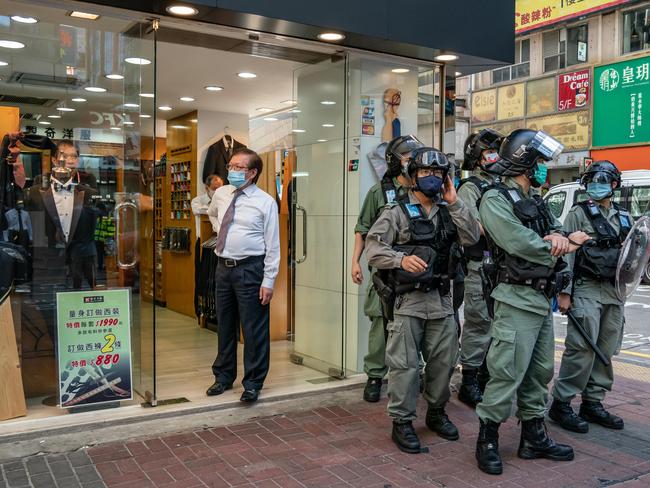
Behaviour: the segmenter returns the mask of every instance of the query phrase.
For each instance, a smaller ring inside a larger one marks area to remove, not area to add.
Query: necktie
[[[234,195],[232,200],[223,217],[220,228],[217,238],[216,245],[216,254],[221,255],[224,249],[228,230],[234,220],[235,206],[236,201],[243,192],[243,188],[239,188],[234,191]]]

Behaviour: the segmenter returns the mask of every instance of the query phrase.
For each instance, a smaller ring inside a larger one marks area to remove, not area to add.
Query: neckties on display
[[[239,188],[234,191],[234,195],[232,200],[223,217],[217,238],[216,246],[215,247],[217,255],[221,255],[224,249],[227,235],[229,228],[234,220],[235,206],[236,201],[243,192],[243,188]]]

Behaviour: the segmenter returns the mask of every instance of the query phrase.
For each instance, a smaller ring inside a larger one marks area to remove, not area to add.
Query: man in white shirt
[[[223,186],[224,182],[221,177],[213,173],[206,178],[205,187],[205,192],[197,196],[191,200],[191,208],[195,218],[196,234],[197,238],[202,237],[200,231],[200,215],[207,215],[207,213],[210,203],[215,191],[222,186]],[[205,240],[208,236],[203,236]]]
[[[216,190],[208,209],[208,214],[214,229],[218,234],[215,252],[218,256],[216,302],[218,326],[218,354],[212,367],[216,382],[206,391],[208,396],[218,395],[231,388],[236,377],[238,326],[240,319],[244,338],[244,376],[242,382],[244,389],[241,402],[256,402],[269,368],[270,345],[269,324],[271,299],[280,261],[280,249],[277,205],[274,199],[255,185],[264,166],[258,154],[249,149],[240,149],[233,154],[228,164],[228,180],[230,184]]]

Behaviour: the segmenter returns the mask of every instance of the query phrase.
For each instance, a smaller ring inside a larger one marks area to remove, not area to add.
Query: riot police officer
[[[498,449],[498,427],[510,416],[513,399],[517,395],[517,414],[522,426],[518,456],[525,459],[542,457],[555,460],[572,460],[574,455],[571,446],[556,444],[548,435],[544,421],[548,383],[553,376],[554,342],[551,301],[557,289],[563,289],[562,261],[559,257],[578,248],[560,232],[560,226],[537,193],[532,190],[545,183],[547,170],[545,164],[561,153],[563,145],[540,130],[517,129],[505,138],[499,150],[499,160],[485,167],[502,180],[485,193],[480,202],[479,212],[490,254],[483,262],[484,273],[495,286],[490,296],[493,301],[494,316],[491,327],[492,340],[487,357],[490,378],[481,401],[475,408],[481,424],[475,452],[479,468],[489,474],[500,474],[503,468]],[[573,243],[580,244],[589,237],[583,233],[569,235]]]
[[[385,146],[385,157],[387,169],[381,181],[370,188],[364,200],[355,228],[355,244],[353,253],[351,270],[353,282],[359,285],[363,283],[363,274],[359,261],[364,249],[366,235],[386,205],[406,195],[409,181],[404,169],[409,156],[414,149],[424,146],[417,138],[411,135],[396,137]],[[380,398],[381,385],[388,368],[385,363],[386,323],[379,297],[374,287],[370,285],[367,289],[367,293],[364,306],[364,312],[371,321],[371,326],[368,336],[368,353],[364,358],[364,371],[368,377],[363,396],[364,400],[370,402],[378,402]]]
[[[386,348],[386,363],[388,367],[388,412],[393,421],[392,438],[400,450],[410,453],[420,452],[420,442],[412,424],[416,416],[416,405],[418,394],[418,357],[421,349],[426,363],[424,396],[428,404],[426,425],[445,439],[454,440],[459,438],[458,430],[445,413],[445,406],[450,396],[449,381],[458,356],[458,338],[451,300],[449,271],[454,268],[450,260],[453,244],[470,245],[478,241],[480,233],[478,223],[463,203],[457,197],[453,183],[448,175],[449,163],[443,153],[432,148],[420,148],[413,151],[408,164],[408,172],[412,185],[408,193],[408,200],[393,203],[380,216],[367,235],[366,246],[368,262],[382,273],[384,283],[389,283],[395,295],[393,320],[388,324],[388,336]]]
[[[484,298],[480,270],[483,254],[487,249],[483,230],[481,226],[481,237],[478,243],[464,249],[467,273],[465,278],[464,299],[464,321],[462,330],[460,352],[460,361],[462,368],[462,381],[458,394],[458,399],[474,408],[482,400],[482,394],[478,379],[478,373],[484,361],[490,341],[490,319]],[[458,191],[458,198],[463,201],[474,218],[480,222],[477,203],[492,181],[491,175],[484,170],[484,165],[496,162],[500,145],[503,139],[503,135],[491,129],[484,129],[469,136],[464,145],[464,157],[462,169],[473,172],[471,176],[461,181]]]
[[[633,224],[630,214],[611,200],[614,190],[621,187],[621,175],[616,166],[607,160],[593,163],[581,177],[581,183],[586,189],[589,200],[574,205],[564,223],[564,231],[569,232],[582,230],[591,236],[593,245],[584,246],[567,260],[574,274],[573,286],[569,286],[560,293],[558,302],[561,313],[571,309],[572,313],[567,325],[567,332],[559,375],[555,382],[552,394],[554,399],[548,416],[567,430],[582,433],[588,432],[588,422],[596,423],[611,429],[624,429],[623,419],[606,411],[601,403],[613,384],[613,369],[610,361],[607,365],[595,357],[595,353],[579,332],[573,318],[580,320],[592,340],[609,360],[615,354],[622,338],[624,321],[624,304],[616,295],[614,282],[621,245]],[[571,407],[570,402],[577,394],[581,394],[582,400],[578,417]]]

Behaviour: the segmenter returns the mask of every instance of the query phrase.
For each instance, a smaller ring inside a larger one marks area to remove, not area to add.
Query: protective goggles
[[[607,171],[597,171],[599,172],[586,173],[582,175],[581,182],[584,184],[591,182],[595,183],[599,183],[610,184],[618,178],[614,173]]]
[[[413,154],[413,158],[416,163],[421,167],[432,167],[437,168],[448,169],[450,165],[448,160],[444,153],[433,149],[424,149]]]

